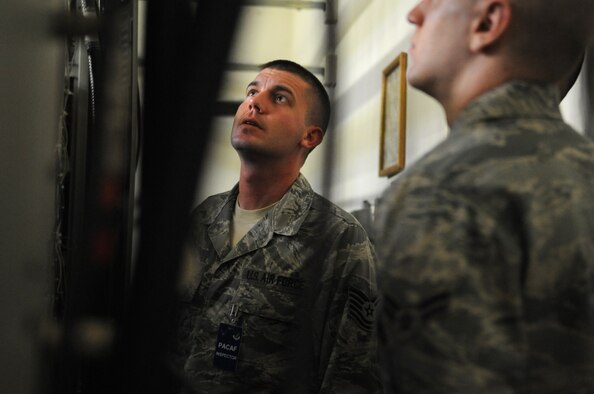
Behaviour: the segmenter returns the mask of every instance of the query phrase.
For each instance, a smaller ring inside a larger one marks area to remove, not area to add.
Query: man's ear
[[[508,28],[511,18],[511,7],[508,0],[483,0],[477,5],[478,11],[473,22],[470,41],[470,48],[472,52],[478,52],[482,51],[496,43]]]
[[[324,135],[324,131],[320,127],[314,126],[309,126],[306,130],[304,136],[301,141],[301,145],[307,149],[312,150],[322,142]]]

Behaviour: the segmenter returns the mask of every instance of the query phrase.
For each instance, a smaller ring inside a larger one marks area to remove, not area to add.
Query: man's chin
[[[238,153],[243,154],[266,156],[270,154],[264,149],[256,144],[252,143],[242,140],[238,141],[232,141],[231,145]]]
[[[428,80],[421,77],[413,72],[407,73],[407,81],[410,86],[429,95],[433,97],[432,93],[431,85]]]
[[[232,147],[237,151],[249,151],[257,148],[254,144],[244,140],[245,139],[232,139],[231,142]]]
[[[244,160],[254,162],[266,162],[277,161],[281,157],[278,152],[271,151],[271,150],[264,147],[251,144],[238,144],[233,146],[240,157]]]

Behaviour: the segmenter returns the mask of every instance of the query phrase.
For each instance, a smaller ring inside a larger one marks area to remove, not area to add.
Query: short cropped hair
[[[259,66],[260,70],[268,68],[284,71],[297,75],[309,85],[311,89],[313,99],[309,106],[308,121],[319,127],[325,132],[329,123],[331,109],[329,95],[321,82],[315,75],[301,65],[289,60],[278,59],[263,64]]]
[[[551,80],[559,79],[571,70],[582,56],[587,47],[591,43],[594,30],[594,0],[510,0],[513,15],[511,28],[511,43],[515,58],[522,59],[534,70],[545,70]]]

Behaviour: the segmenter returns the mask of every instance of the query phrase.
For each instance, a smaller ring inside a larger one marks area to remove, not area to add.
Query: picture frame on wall
[[[407,58],[407,52],[401,52],[383,71],[381,109],[381,120],[380,141],[379,176],[385,176],[390,177],[396,175],[404,169],[405,163],[406,119],[406,106],[407,84],[406,78]]]

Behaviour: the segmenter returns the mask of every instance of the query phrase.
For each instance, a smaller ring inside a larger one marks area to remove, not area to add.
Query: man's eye
[[[246,96],[254,96],[257,92],[256,90],[252,89],[251,89],[247,91]]]
[[[275,101],[281,103],[283,103],[287,102],[287,98],[285,96],[281,95],[276,95],[275,97]]]

